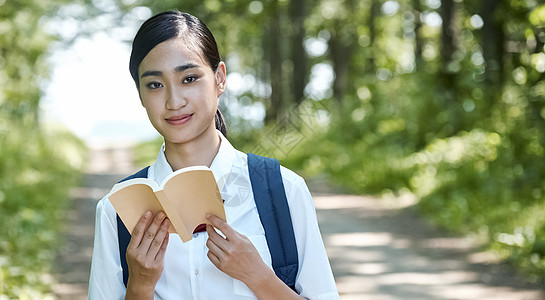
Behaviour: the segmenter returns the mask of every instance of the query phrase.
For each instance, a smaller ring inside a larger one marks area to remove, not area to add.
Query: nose
[[[183,92],[182,89],[174,87],[170,87],[168,91],[166,102],[165,104],[167,109],[172,110],[178,110],[181,108],[185,107],[187,103],[187,101]]]

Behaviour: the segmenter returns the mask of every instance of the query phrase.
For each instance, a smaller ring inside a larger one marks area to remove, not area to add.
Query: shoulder
[[[280,167],[280,168],[284,186],[287,194],[289,194],[291,190],[298,189],[308,189],[306,185],[305,180],[299,175],[293,171],[283,166]]]
[[[102,198],[102,199],[98,201],[96,206],[97,208],[97,210],[103,211],[107,211],[114,210],[112,205],[108,197],[108,195],[107,195]]]
[[[98,202],[96,206],[96,221],[102,223],[114,224],[116,221],[116,216],[117,214],[107,195],[99,201]]]

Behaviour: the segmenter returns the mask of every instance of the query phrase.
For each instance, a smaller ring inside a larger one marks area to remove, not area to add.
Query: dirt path
[[[480,253],[472,242],[466,239],[447,237],[419,220],[411,208],[411,200],[381,201],[369,197],[345,195],[324,190],[324,182],[312,181],[308,183],[313,193],[321,229],[342,300],[362,299],[381,300],[420,299],[471,299],[487,300],[491,299],[530,300],[545,299],[545,291],[538,286],[527,284],[507,265],[490,263],[491,257],[485,253]],[[113,183],[136,170],[131,163],[131,156],[127,149],[112,150],[100,149],[91,152],[90,163],[82,185],[72,192],[73,206],[68,216],[69,222],[65,231],[65,242],[57,258],[55,274],[58,283],[53,288],[58,299],[87,299],[87,289],[93,238],[95,208],[96,202],[108,192]]]
[[[65,228],[64,244],[57,257],[54,271],[57,283],[53,287],[54,295],[61,300],[79,300],[87,299],[88,282],[92,252],[94,232],[94,221],[96,204],[102,197],[108,193],[113,184],[135,171],[132,165],[132,157],[128,147],[119,149],[95,149],[89,152],[89,163],[82,181],[82,186],[73,189],[71,193],[73,201],[72,207],[67,216],[69,222]]]
[[[545,290],[539,286],[526,283],[511,267],[505,264],[494,263],[494,257],[488,253],[480,252],[474,242],[466,238],[449,237],[434,229],[417,217],[410,199],[385,200],[381,201],[371,197],[318,193],[313,193],[321,230],[342,300],[362,299],[379,300],[417,299],[422,300],[430,299],[499,300],[545,300]]]

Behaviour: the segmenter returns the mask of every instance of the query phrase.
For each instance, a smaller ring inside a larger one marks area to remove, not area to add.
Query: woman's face
[[[187,48],[181,38],[174,38],[159,44],[148,53],[142,61],[138,69],[141,101],[147,112],[149,119],[158,132],[164,137],[166,143],[187,143],[199,138],[216,135],[214,119],[217,108],[217,98],[225,91],[225,65],[221,62],[216,72],[212,71],[210,65],[204,61],[200,54]]]

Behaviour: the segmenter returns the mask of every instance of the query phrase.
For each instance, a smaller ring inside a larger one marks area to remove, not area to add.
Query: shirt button
[[[197,269],[194,270],[195,275],[198,275],[199,274],[199,270]]]

